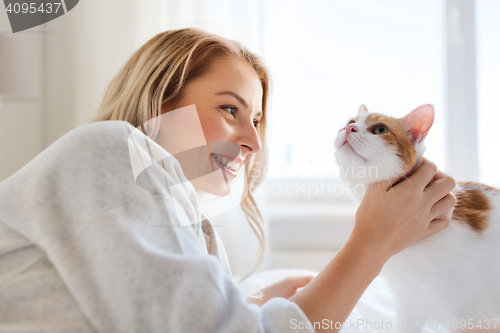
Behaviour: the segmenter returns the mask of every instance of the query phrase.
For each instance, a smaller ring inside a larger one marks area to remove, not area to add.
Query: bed
[[[340,332],[345,333],[367,333],[398,332],[397,327],[398,323],[394,309],[392,294],[385,279],[382,276],[377,276],[366,290],[345,322]],[[318,272],[302,269],[276,269],[260,272],[255,274],[243,282],[239,285],[244,294],[249,295],[259,290],[288,276],[317,275]],[[429,327],[429,324],[423,324],[421,332],[428,333],[442,333],[450,331],[443,328],[435,328]]]

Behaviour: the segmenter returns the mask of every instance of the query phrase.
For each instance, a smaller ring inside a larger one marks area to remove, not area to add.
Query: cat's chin
[[[403,166],[402,163],[385,163],[381,162],[376,165],[372,165],[368,163],[360,163],[339,154],[337,157],[337,164],[339,165],[340,177],[348,189],[349,196],[357,202],[361,202],[366,192],[369,185],[380,182],[389,180],[394,178],[394,175],[400,174],[401,175],[408,173],[408,167]],[[402,180],[406,177],[402,176]]]
[[[357,170],[367,167],[368,163],[367,159],[357,154],[344,151],[338,151],[338,149],[335,153],[335,158],[336,162],[340,169],[341,175],[348,175]]]

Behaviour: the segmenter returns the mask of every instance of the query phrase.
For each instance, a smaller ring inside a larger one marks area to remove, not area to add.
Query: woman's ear
[[[433,123],[434,119],[434,108],[432,104],[427,104],[418,107],[405,116],[400,119],[406,124],[412,137],[412,144],[419,143],[425,138]]]
[[[359,116],[363,114],[369,113],[369,112],[364,104],[362,104],[359,108],[357,114],[357,116]]]

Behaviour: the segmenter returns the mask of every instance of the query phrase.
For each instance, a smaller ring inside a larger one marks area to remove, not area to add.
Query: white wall
[[[28,62],[32,64],[31,68],[22,70],[30,75],[21,79],[20,85],[33,85],[36,93],[29,96],[0,96],[0,181],[11,175],[34,157],[42,150],[74,127],[87,123],[98,106],[103,92],[107,84],[130,55],[146,40],[155,33],[160,31],[161,6],[149,7],[149,13],[144,13],[144,5],[139,6],[139,1],[129,1],[126,7],[122,1],[102,1],[89,0],[80,2],[74,9],[62,16],[41,26],[14,34],[0,34],[0,60],[5,62],[7,58],[19,59],[15,62],[22,67]],[[10,87],[19,85],[15,82],[19,75],[14,70],[0,78],[0,83]],[[6,12],[0,9],[0,30],[6,32],[10,30]],[[11,47],[12,42],[21,45],[21,49],[15,50]],[[151,1],[146,4],[167,3],[163,1]]]
[[[43,148],[43,132],[42,128],[43,120],[42,68],[43,36],[41,32],[41,27],[32,28],[30,33],[7,34],[10,28],[6,12],[0,9],[0,38],[0,91],[5,92],[0,97],[0,181],[16,171],[34,157]],[[19,71],[22,75],[16,75]]]

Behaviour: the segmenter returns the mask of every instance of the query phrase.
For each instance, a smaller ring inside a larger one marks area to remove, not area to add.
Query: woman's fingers
[[[450,223],[453,215],[454,207],[457,201],[455,196],[450,192],[445,197],[440,200],[432,207],[431,212],[431,216],[435,218],[429,223],[426,236],[433,234],[447,227]]]
[[[279,297],[288,298],[295,294],[299,288],[306,286],[315,276],[309,275],[307,276],[290,276],[284,279],[270,285],[260,290],[258,294],[262,295],[259,299],[255,300],[251,300],[254,304],[262,305],[268,300],[275,297]]]
[[[408,179],[412,184],[417,186],[422,189],[423,189],[432,181],[436,174],[438,170],[436,164],[435,164],[424,157],[422,159],[422,163],[420,166]]]
[[[431,215],[431,218],[435,218],[445,213],[449,212],[453,212],[453,209],[457,201],[455,196],[450,192],[449,193],[444,196],[444,197],[434,204],[430,211]]]
[[[292,284],[294,289],[300,288],[303,287],[309,283],[314,277],[314,276],[310,275],[312,276],[306,276],[290,277],[288,278]]]
[[[433,220],[430,223],[427,230],[427,234],[424,235],[424,237],[435,233],[445,228],[450,225],[451,219],[451,214],[447,214],[447,216],[440,217]]]
[[[435,175],[434,180],[431,184],[426,187],[424,191],[430,196],[431,200],[436,201],[440,200],[442,198],[455,188],[456,184],[455,180],[450,176],[438,170]]]
[[[405,186],[409,187],[413,189],[419,189],[423,190],[433,179],[437,171],[437,166],[432,162],[423,157],[422,159],[422,163],[408,179],[403,180],[399,186],[398,182],[401,180],[401,176],[396,177],[388,180],[377,183],[379,187],[380,186],[388,192],[392,187],[401,186],[405,187]],[[371,184],[368,188],[369,189],[375,185]],[[405,191],[409,190],[405,188]]]

